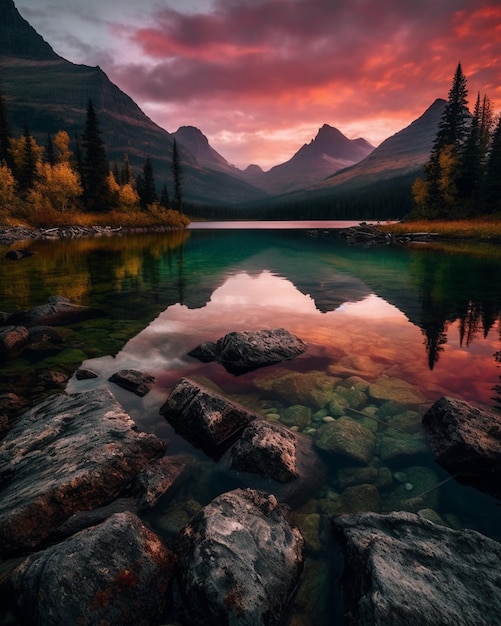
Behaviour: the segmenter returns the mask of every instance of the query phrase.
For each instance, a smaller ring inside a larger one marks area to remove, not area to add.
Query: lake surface
[[[141,428],[170,440],[169,454],[189,452],[198,458],[200,466],[194,479],[147,516],[149,522],[169,541],[197,506],[203,505],[229,486],[215,471],[216,463],[176,435],[158,412],[173,386],[183,375],[207,381],[269,420],[277,420],[313,439],[322,425],[341,415],[357,420],[377,436],[379,442],[369,467],[376,468],[379,478],[373,479],[365,501],[353,472],[354,462],[323,456],[329,472],[325,484],[295,510],[295,520],[304,530],[314,519],[318,530],[308,542],[306,575],[291,612],[308,615],[314,624],[333,624],[338,617],[331,602],[335,576],[328,527],[329,513],[368,510],[388,511],[412,508],[409,499],[419,498],[421,509],[435,509],[454,528],[471,528],[501,540],[501,516],[498,502],[476,490],[460,485],[434,462],[420,428],[421,415],[443,394],[496,408],[500,406],[501,254],[497,248],[470,245],[462,249],[430,246],[367,248],[351,246],[327,230],[332,224],[314,222],[295,228],[251,224],[252,228],[217,228],[211,223],[195,224],[184,232],[25,243],[36,255],[16,262],[3,258],[5,249],[0,248],[0,312],[24,309],[44,303],[50,295],[63,295],[80,304],[98,306],[107,315],[60,329],[65,343],[56,349],[24,352],[17,358],[0,363],[0,392],[16,390],[33,402],[42,394],[47,371],[73,372],[82,365],[100,375],[93,381],[70,379],[66,390],[73,392],[108,386]],[[203,364],[186,354],[202,342],[214,341],[231,331],[284,327],[309,344],[306,352],[295,360],[235,377],[215,363]],[[129,367],[155,376],[154,388],[142,399],[106,381],[112,372]],[[300,382],[296,396],[281,383],[289,378]],[[325,391],[333,396],[322,406]]]

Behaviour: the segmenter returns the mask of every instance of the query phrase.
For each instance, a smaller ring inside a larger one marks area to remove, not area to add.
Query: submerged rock
[[[64,394],[53,396],[23,414],[0,444],[0,549],[3,555],[36,547],[48,538],[55,529],[76,512],[89,510],[108,503],[119,496],[152,458],[162,457],[168,444],[155,436],[140,432],[130,417],[107,389],[72,395]]]
[[[356,462],[367,465],[374,456],[376,441],[375,435],[367,428],[356,421],[346,417],[341,417],[334,421],[324,424],[317,429],[314,439],[316,447],[330,455],[344,457]]]
[[[256,420],[245,428],[237,441],[223,456],[216,467],[218,471],[228,473],[241,485],[267,491],[273,494],[281,501],[296,505],[308,499],[325,478],[327,469],[313,448],[311,438],[296,433],[279,424],[262,420]]]
[[[425,432],[437,462],[455,477],[458,481],[475,487],[497,498],[501,498],[501,484],[499,478],[501,474],[501,413],[476,407],[457,399],[443,397],[432,406],[423,417],[422,422]]]
[[[298,582],[303,568],[303,539],[297,527],[288,520],[288,512],[272,495],[249,489],[238,489],[219,496],[195,515],[178,535],[177,552],[179,563],[177,576],[179,608],[186,623],[202,625],[228,624],[273,626],[279,624],[290,596]]]
[[[7,320],[7,324],[30,326],[45,325],[57,326],[76,322],[103,316],[104,312],[98,309],[90,307],[73,304],[67,298],[56,296],[50,298],[47,303],[33,308],[26,311],[18,311],[10,315]]]
[[[222,364],[226,370],[236,375],[241,374],[269,365],[293,359],[305,351],[307,346],[304,342],[283,328],[271,330],[241,331],[229,333],[215,343],[207,342],[193,350],[188,354],[204,362],[208,362],[214,360]]]
[[[114,373],[108,380],[127,390],[132,392],[141,397],[144,397],[150,390],[154,382],[154,377],[136,370],[126,369]]]
[[[327,375],[322,371],[314,371],[306,373],[285,371],[283,369],[276,377],[264,376],[256,377],[254,381],[255,386],[260,390],[267,392],[271,391],[284,401],[291,405],[302,405],[310,407],[316,410],[321,409],[327,405],[333,398],[334,389],[340,380]],[[345,400],[344,407],[348,404]]]
[[[246,408],[191,380],[184,378],[178,382],[159,411],[171,425],[184,437],[191,443],[200,447],[208,453],[216,452],[250,422],[258,416],[250,412]]]
[[[334,532],[344,552],[345,564],[343,583],[346,626],[418,626],[437,624],[444,626],[490,626],[501,623],[501,597],[499,581],[500,544],[474,531],[459,531],[435,524],[415,514],[400,512],[386,515],[371,513],[341,516],[333,519]]]
[[[18,596],[18,604],[25,622],[42,626],[64,626],[72,624],[91,626],[98,624],[143,625],[158,624],[166,605],[167,593],[172,576],[174,557],[158,537],[132,513],[125,512],[114,515],[102,524],[83,531],[57,545],[29,556],[12,574],[12,585]]]
[[[22,349],[29,343],[29,334],[28,329],[24,326],[16,325],[9,325],[0,329],[0,355],[5,356],[12,356],[22,351]]]

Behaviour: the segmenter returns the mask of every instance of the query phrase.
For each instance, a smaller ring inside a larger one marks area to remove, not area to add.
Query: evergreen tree
[[[89,99],[84,130],[82,137],[82,144],[83,152],[81,174],[83,189],[83,198],[86,209],[92,211],[101,211],[109,209],[114,204],[113,195],[109,187],[108,180],[110,170],[104,143],[102,139],[98,119],[91,99]]]
[[[467,87],[466,80],[459,62],[454,76],[452,85],[428,162],[424,166],[425,180],[417,179],[413,187],[414,198],[418,206],[416,213],[425,218],[432,219],[440,217],[456,217],[458,209],[458,200],[462,176],[461,159],[463,147],[467,137],[470,115],[467,108]]]
[[[174,140],[173,146],[172,161],[173,184],[174,186],[174,208],[183,213],[182,187],[182,175],[180,159],[176,138]]]
[[[36,144],[34,139],[31,134],[27,125],[25,125],[21,146],[21,161],[17,173],[17,178],[21,192],[25,192],[32,188],[36,177],[37,155],[35,148]]]
[[[487,162],[482,194],[483,200],[482,206],[484,211],[488,213],[501,213],[501,115],[499,115],[492,136],[489,157]]]
[[[131,184],[133,179],[132,173],[128,156],[129,155],[125,154],[124,159],[123,170],[122,168],[121,178],[120,182],[122,185]]]
[[[478,195],[482,185],[490,143],[493,120],[491,103],[486,94],[481,100],[479,92],[478,94],[468,136],[463,148],[461,156],[461,175],[459,183],[459,188],[461,195],[461,201],[469,214],[478,207]]]
[[[468,136],[464,144],[461,154],[461,176],[459,182],[459,189],[464,201],[471,200],[478,188],[480,182],[481,172],[481,151],[480,140],[481,108],[480,93],[478,93]]]
[[[160,205],[166,208],[170,208],[170,200],[167,186],[164,182],[164,184],[162,188],[160,199]]]
[[[150,205],[158,201],[158,197],[156,192],[155,181],[152,162],[150,157],[148,156],[145,161],[142,175],[138,176],[136,184],[137,192],[139,196],[141,208],[144,210]]]
[[[439,126],[438,132],[434,144],[433,151],[439,151],[444,147],[448,145],[462,146],[467,137],[470,117],[467,106],[467,98],[468,92],[466,79],[463,73],[461,63],[458,63],[453,81]]]

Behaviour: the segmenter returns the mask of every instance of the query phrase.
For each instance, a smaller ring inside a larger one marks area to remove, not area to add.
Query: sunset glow
[[[172,133],[181,125],[194,125],[206,134],[214,148],[239,168],[255,162],[266,169],[291,157],[305,142],[310,142],[324,122],[336,127],[350,138],[363,137],[375,145],[417,119],[437,97],[446,99],[456,65],[460,61],[468,81],[470,107],[479,91],[492,98],[495,112],[501,111],[501,8],[495,1],[477,0],[407,3],[396,0],[339,0],[331,3],[324,0],[191,0],[150,0],[139,4],[134,0],[122,1],[119,7],[92,0],[82,5],[75,0],[17,0],[16,7],[59,54],[73,62],[100,66],[115,84],[132,97],[155,122]]]

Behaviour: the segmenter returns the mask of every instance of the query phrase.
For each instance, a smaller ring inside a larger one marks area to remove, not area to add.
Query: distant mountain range
[[[177,140],[183,171],[183,189],[186,200],[199,206],[225,206],[247,211],[277,205],[298,206],[314,198],[329,199],[359,191],[405,184],[409,187],[412,179],[420,172],[432,146],[445,101],[437,100],[412,124],[384,142],[376,149],[363,139],[350,140],[337,129],[325,123],[311,142],[302,146],[288,161],[265,172],[256,164],[240,171],[209,145],[208,139],[199,129],[192,126],[183,126],[174,133],[167,132],[146,116],[132,99],[111,82],[100,68],[74,64],[57,55],[52,48],[19,13],[12,0],[0,0],[0,92],[5,98],[12,129],[15,134],[21,133],[26,124],[42,146],[46,143],[48,134],[64,129],[74,138],[82,133],[88,101],[92,100],[97,113],[110,160],[121,164],[126,153],[134,170],[139,171],[148,155],[152,159],[157,184],[171,186],[172,175],[171,170],[173,140]]]

